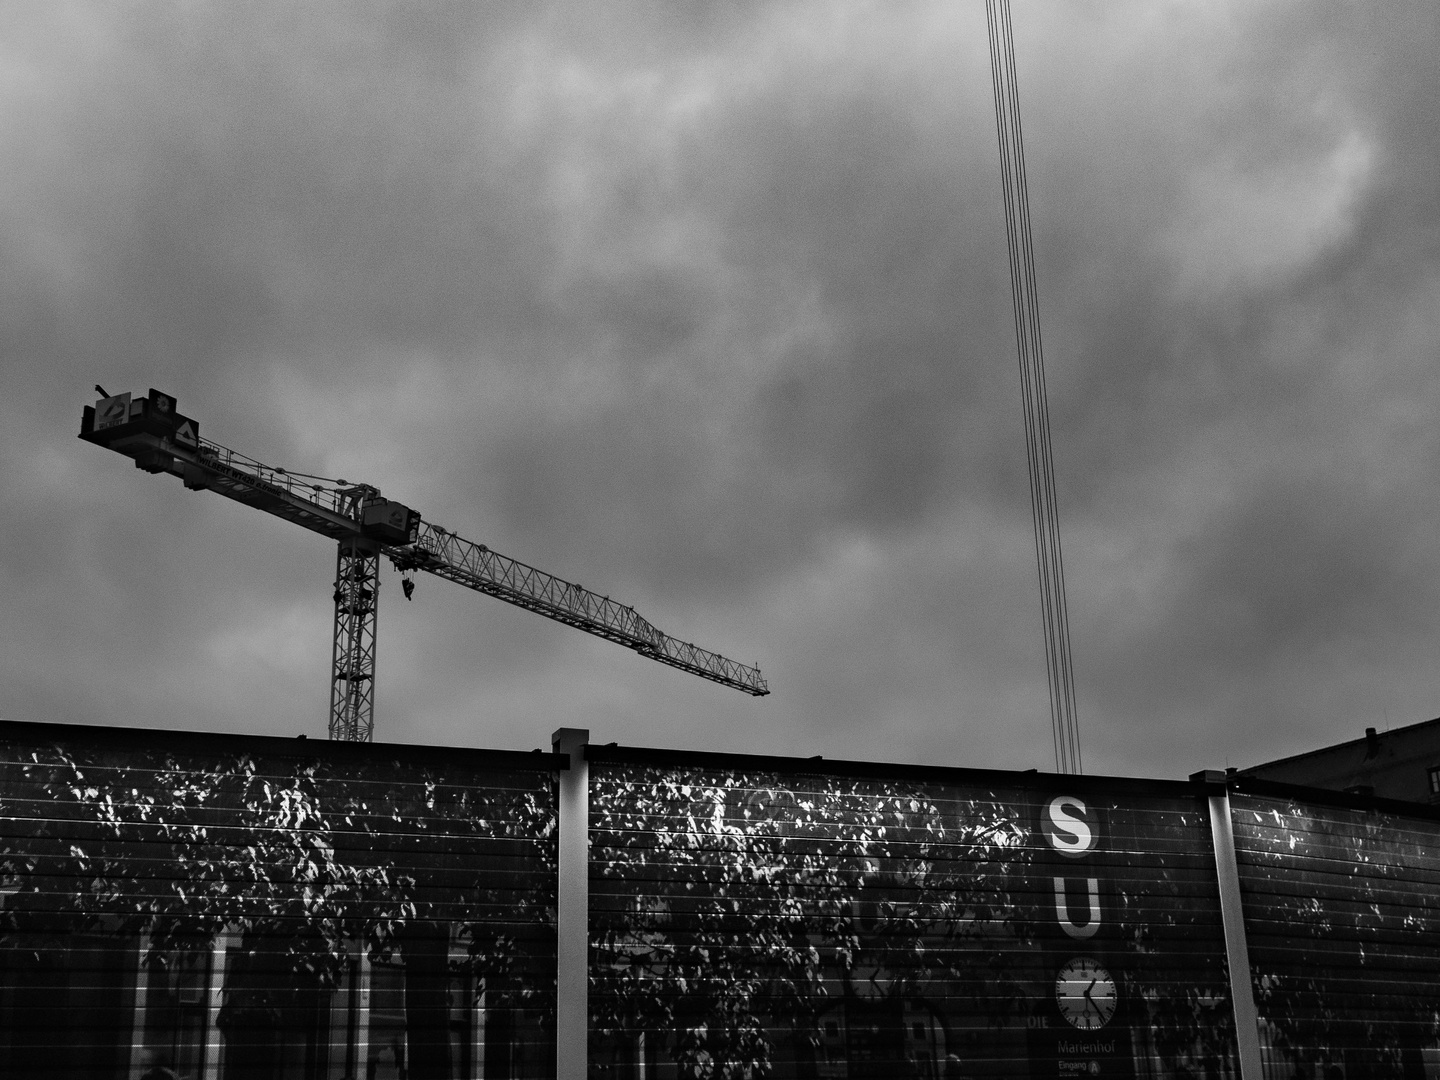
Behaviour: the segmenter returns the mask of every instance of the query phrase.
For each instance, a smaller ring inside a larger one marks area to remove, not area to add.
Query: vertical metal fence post
[[[1263,1069],[1259,1032],[1259,1019],[1254,997],[1245,930],[1229,797],[1225,774],[1217,770],[1206,770],[1192,775],[1190,779],[1210,785],[1208,801],[1216,861],[1220,904],[1224,933],[1242,1080],[1262,1080]]]
[[[552,749],[569,756],[569,765],[559,773],[557,918],[556,1080],[586,1080],[588,1047],[588,765],[584,752],[589,730],[562,728],[552,734]]]

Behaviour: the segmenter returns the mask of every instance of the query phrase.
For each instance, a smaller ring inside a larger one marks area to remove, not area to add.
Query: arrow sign
[[[100,430],[128,423],[131,403],[131,395],[129,392],[103,399],[96,405],[96,416],[95,429]]]

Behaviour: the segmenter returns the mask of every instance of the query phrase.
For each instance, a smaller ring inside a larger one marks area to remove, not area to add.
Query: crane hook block
[[[362,514],[362,529],[365,536],[388,545],[401,545],[415,543],[421,518],[419,513],[400,503],[382,499],[366,504]]]

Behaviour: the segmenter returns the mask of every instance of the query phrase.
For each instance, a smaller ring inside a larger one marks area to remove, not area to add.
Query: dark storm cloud
[[[382,614],[381,707],[388,737],[535,746],[560,724],[589,725],[607,740],[1045,767],[1049,741],[983,14],[979,5],[13,5],[0,18],[5,81],[0,358],[8,383],[0,585],[6,589],[0,714],[20,718],[316,731],[327,656],[329,545],[240,507],[174,488],[72,438],[90,386],[174,391],[209,436],[278,464],[375,483],[450,528],[634,604],[668,631],[766,666],[776,697],[749,703],[437,582]],[[1440,234],[1437,21],[1427,5],[1023,5],[1015,20],[1082,717],[1090,768],[1175,773],[1297,750],[1375,722],[1432,716],[1436,360]]]

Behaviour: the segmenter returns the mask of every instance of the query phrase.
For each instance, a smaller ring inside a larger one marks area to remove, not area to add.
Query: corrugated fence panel
[[[316,1080],[553,1075],[555,807],[549,755],[492,754],[259,739],[49,728],[0,724],[0,1076]]]
[[[947,782],[613,761],[600,756],[591,763],[592,1074],[650,1080],[713,1074],[788,1077],[1005,1077],[1234,1075],[1234,1042],[1209,823],[1202,797],[1184,784],[1110,795],[1093,784],[1060,789]]]
[[[1268,1077],[1285,1080],[1297,1075],[1335,1080],[1390,1077],[1412,1080],[1435,1074],[1437,1025],[1440,1021],[1440,822],[1374,810],[1347,809],[1252,795],[1232,796],[1232,813],[1256,998],[1263,1024]]]

